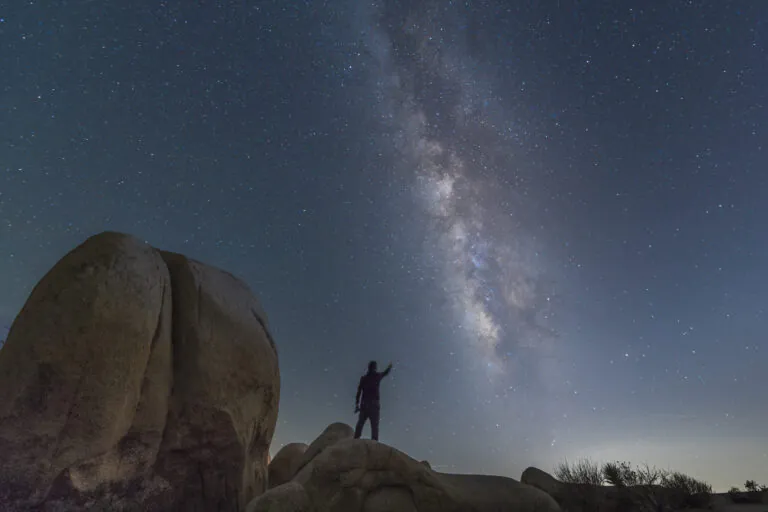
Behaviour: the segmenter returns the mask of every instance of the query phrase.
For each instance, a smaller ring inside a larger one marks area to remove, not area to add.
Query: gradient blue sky
[[[445,471],[494,473],[516,477],[529,464],[549,470],[562,459],[631,460],[685,471],[722,489],[768,474],[766,299],[764,283],[768,277],[767,198],[768,5],[763,2],[688,1],[412,2],[138,2],[18,2],[0,7],[0,325],[8,327],[37,280],[67,251],[95,232],[116,229],[229,270],[246,280],[265,305],[279,346],[283,388],[275,449],[292,440],[310,441],[331,421],[353,422],[354,388],[369,359],[395,362],[395,370],[383,386],[382,439]]]

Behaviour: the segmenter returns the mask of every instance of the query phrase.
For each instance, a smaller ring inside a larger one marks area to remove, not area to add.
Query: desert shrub
[[[731,494],[739,493],[740,491],[740,489],[738,487],[734,486],[729,489],[728,493]]]
[[[570,484],[564,493],[560,494],[556,499],[563,510],[570,510],[587,511],[596,510],[600,507],[601,499],[600,487],[604,484],[600,465],[588,459],[582,459],[574,463],[564,462],[555,468],[554,475],[560,481]]]
[[[600,465],[588,459],[582,459],[574,463],[562,462],[555,470],[554,476],[564,483],[579,484],[571,491],[578,495],[583,503],[582,510],[592,510],[591,506],[598,506],[597,486],[608,484],[616,488],[613,495],[620,510],[643,512],[654,512],[668,506],[675,508],[683,507],[700,508],[708,506],[711,496],[712,490],[709,484],[679,472],[672,472],[645,465],[634,467],[628,462],[616,461]]]
[[[682,506],[693,508],[702,508],[707,507],[711,499],[712,490],[711,485],[679,472],[667,472],[662,478],[660,483],[665,488],[673,492],[679,497]]]
[[[664,477],[664,472],[658,469],[648,466],[647,464],[633,468],[629,462],[618,462],[605,463],[602,468],[604,480],[610,484],[618,487],[651,486],[657,484]]]
[[[615,462],[604,464],[602,468],[605,481],[617,488],[618,494],[617,510],[641,512],[656,512],[664,507],[665,497],[659,493],[658,484],[665,474],[662,470],[657,469],[646,464],[633,468],[629,462]]]
[[[565,461],[556,467],[554,475],[557,479],[563,482],[575,484],[585,484],[598,486],[603,485],[604,481],[602,469],[598,464],[588,459],[582,459],[573,464],[569,463]]]
[[[603,477],[608,484],[618,487],[624,487],[632,485],[636,478],[635,472],[627,462],[611,462],[609,463],[605,463],[602,468]]]
[[[711,494],[712,490],[711,485],[679,472],[669,472],[664,475],[661,480],[661,485],[669,489],[677,490],[687,495],[704,494]]]
[[[762,485],[757,484],[755,480],[747,480],[744,485],[746,491],[751,492],[759,492],[768,490],[768,486]]]

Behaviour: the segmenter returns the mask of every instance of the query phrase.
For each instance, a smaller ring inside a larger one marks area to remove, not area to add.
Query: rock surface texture
[[[278,359],[262,309],[245,284],[229,274],[178,255],[163,253],[128,235],[105,233],[92,237],[61,259],[38,283],[13,324],[0,355],[0,510],[240,510],[266,488],[267,455],[276,422],[279,393]]]
[[[170,272],[173,304],[174,383],[164,441],[158,457],[158,473],[178,492],[173,501],[187,511],[192,504],[201,503],[209,510],[216,510],[234,503],[246,504],[253,497],[264,492],[267,484],[266,460],[277,419],[279,390],[279,379],[275,347],[269,335],[261,307],[245,284],[229,274],[176,254],[162,253]]]
[[[321,446],[289,482],[274,488],[250,503],[247,511],[302,512],[489,512],[493,511],[536,512],[560,512],[555,500],[543,491],[508,478],[477,475],[453,475],[437,473],[424,464],[389,446],[371,440],[356,440],[344,435],[346,429],[340,424],[334,424],[324,431],[305,453],[310,455],[312,446]]]
[[[281,448],[270,463],[268,468],[269,480],[269,488],[276,487],[290,481],[297,471],[300,463],[303,461],[303,456],[309,447],[304,443],[290,443]]]
[[[554,497],[559,496],[562,483],[551,475],[544,471],[534,467],[529,467],[521,474],[521,482],[530,485],[539,489]]]
[[[297,463],[295,468],[292,472],[291,478],[301,473],[307,473],[312,471],[312,461],[326,448],[343,440],[353,438],[354,432],[351,426],[338,422],[330,425],[312,442]]]

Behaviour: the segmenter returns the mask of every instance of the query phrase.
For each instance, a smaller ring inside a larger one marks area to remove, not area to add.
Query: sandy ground
[[[768,512],[768,503],[748,504],[733,504],[727,494],[715,494],[712,499],[712,503],[709,512]],[[764,495],[764,501],[765,499],[765,493]]]

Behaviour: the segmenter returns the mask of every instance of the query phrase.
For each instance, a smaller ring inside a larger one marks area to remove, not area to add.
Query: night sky
[[[751,478],[767,485],[768,291],[768,2],[761,1],[434,1],[333,2],[21,0],[0,5],[0,338],[41,276],[65,253],[91,235],[108,229],[132,233],[154,245],[219,266],[243,278],[264,303],[279,350],[283,389],[273,454],[284,442],[310,441],[332,421],[352,423],[356,383],[370,359],[396,366],[382,386],[382,440],[443,471],[492,473],[517,477],[529,464],[549,470],[565,458],[619,459],[682,470],[723,490]]]

